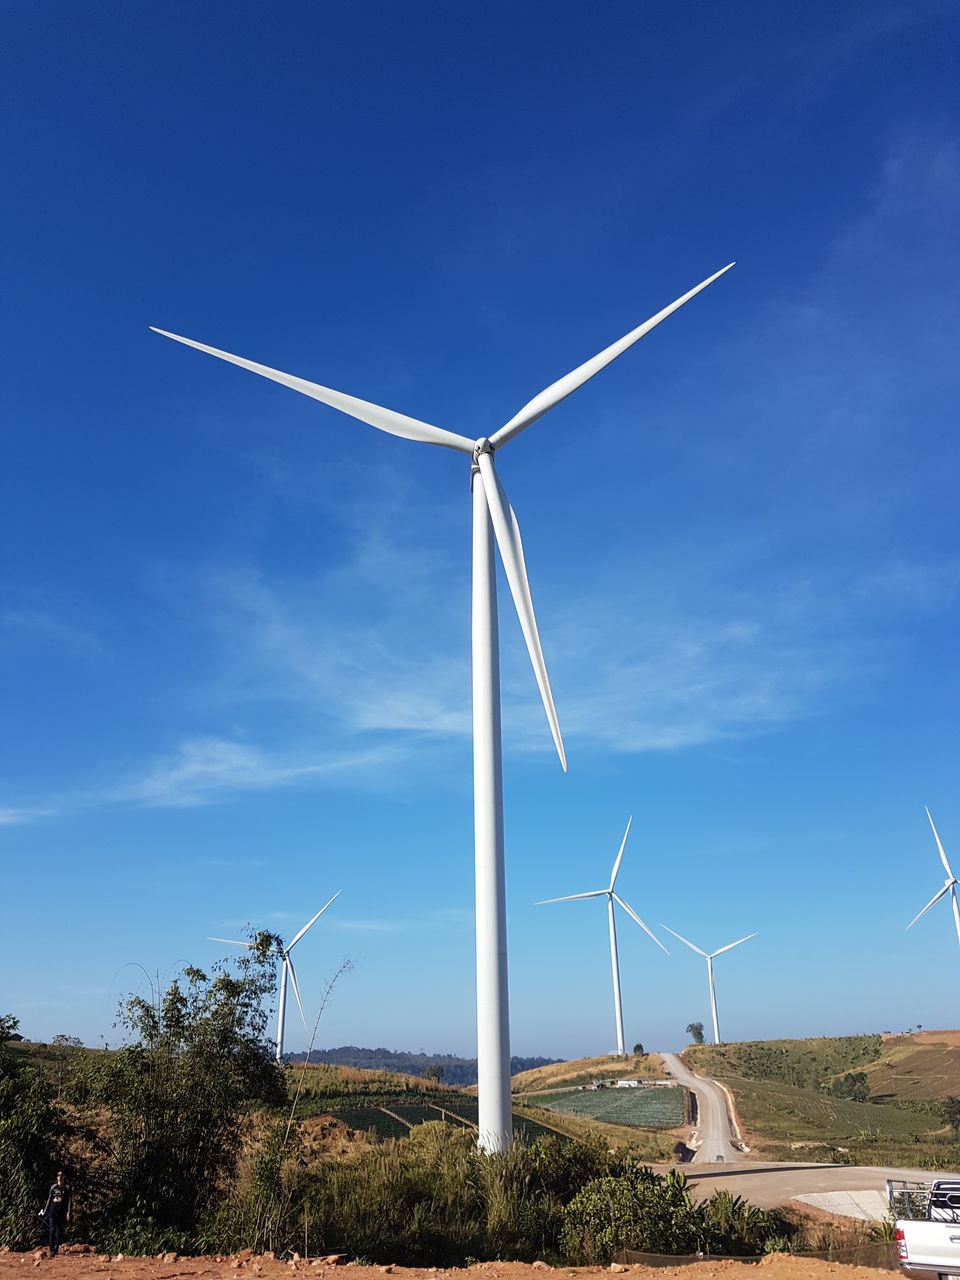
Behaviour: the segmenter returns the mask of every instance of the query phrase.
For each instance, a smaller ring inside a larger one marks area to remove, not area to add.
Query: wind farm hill
[[[796,1040],[761,1041],[688,1047],[683,1056],[688,1066],[697,1073],[720,1081],[731,1092],[743,1135],[751,1150],[762,1158],[782,1160],[808,1159],[858,1165],[883,1165],[937,1169],[955,1168],[960,1160],[960,1114],[960,1031],[924,1032],[893,1036],[867,1035]]]
[[[564,1087],[575,1087],[588,1083],[597,1078],[625,1077],[651,1079],[662,1078],[666,1075],[661,1057],[657,1053],[623,1058],[616,1055],[548,1062],[544,1059],[544,1065],[537,1064],[514,1074],[511,1083],[513,1095],[524,1094]]]

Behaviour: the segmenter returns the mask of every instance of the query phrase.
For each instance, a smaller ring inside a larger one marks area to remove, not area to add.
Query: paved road
[[[741,1157],[740,1164],[718,1164],[696,1168],[683,1166],[696,1198],[708,1196],[717,1190],[724,1189],[761,1207],[773,1207],[789,1203],[794,1197],[828,1193],[876,1191],[885,1199],[885,1183],[888,1178],[912,1181],[928,1181],[934,1175],[927,1171],[876,1167],[817,1164],[762,1163],[749,1161]],[[844,1208],[836,1207],[833,1212],[844,1213]],[[877,1217],[887,1216],[885,1208]]]
[[[675,1054],[662,1054],[667,1070],[685,1087],[696,1093],[698,1108],[698,1123],[695,1133],[696,1152],[690,1165],[683,1165],[695,1197],[708,1196],[723,1188],[761,1207],[773,1207],[789,1203],[796,1196],[831,1212],[845,1214],[851,1211],[839,1202],[864,1192],[875,1192],[876,1207],[873,1215],[879,1220],[886,1216],[885,1183],[887,1178],[915,1181],[930,1180],[930,1173],[917,1170],[822,1164],[757,1162],[740,1152],[732,1125],[726,1093],[715,1082],[695,1075],[686,1068]]]
[[[685,1087],[694,1092],[697,1098],[698,1118],[694,1142],[696,1146],[693,1164],[716,1163],[720,1156],[724,1162],[740,1159],[742,1154],[734,1144],[736,1140],[731,1125],[727,1097],[722,1088],[713,1081],[695,1075],[687,1069],[676,1055],[665,1053],[662,1057],[667,1070]]]

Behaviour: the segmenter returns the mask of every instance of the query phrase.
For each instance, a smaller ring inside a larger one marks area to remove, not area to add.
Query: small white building
[[[616,1088],[637,1088],[639,1083],[637,1079],[622,1079],[616,1081]]]

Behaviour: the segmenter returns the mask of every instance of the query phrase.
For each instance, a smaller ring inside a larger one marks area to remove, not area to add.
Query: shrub
[[[18,1019],[8,1015],[0,1015],[0,1244],[15,1249],[25,1249],[34,1243],[37,1230],[37,1210],[44,1202],[50,1178],[50,1151],[57,1127],[47,1082],[40,1067],[22,1060],[6,1048],[5,1042],[16,1034]]]
[[[100,1060],[94,1087],[95,1100],[108,1109],[110,1159],[95,1228],[98,1242],[113,1251],[154,1252],[164,1248],[187,1249],[201,1220],[211,1212],[225,1184],[235,1172],[245,1105],[254,1100],[277,1104],[285,1099],[284,1080],[263,1038],[266,1016],[262,1003],[276,986],[271,934],[259,934],[254,948],[240,959],[236,976],[219,967],[211,978],[195,967],[184,970],[184,985],[175,980],[155,1004],[135,995],[126,1002],[122,1015],[134,1041]]]

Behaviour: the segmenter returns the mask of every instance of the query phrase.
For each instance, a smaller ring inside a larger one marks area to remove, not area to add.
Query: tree
[[[110,1177],[98,1237],[129,1251],[151,1252],[162,1247],[184,1248],[206,1212],[212,1208],[222,1185],[236,1170],[245,1107],[254,1101],[280,1106],[286,1099],[285,1079],[265,1038],[267,999],[275,992],[276,972],[273,949],[280,941],[269,933],[258,933],[251,948],[237,962],[236,974],[218,964],[211,977],[193,966],[150,1000],[135,994],[121,1008],[120,1020],[133,1037],[125,1047],[103,1060],[96,1086],[97,1099],[110,1114]]]
[[[57,1078],[57,1101],[61,1098],[69,1067],[75,1064],[78,1052],[83,1049],[82,1041],[77,1037],[64,1034],[59,1034],[54,1036],[51,1043]]]
[[[945,1099],[942,1105],[943,1116],[947,1123],[953,1130],[955,1138],[960,1138],[960,1099],[951,1096]]]
[[[692,1022],[686,1026],[686,1033],[691,1036],[695,1044],[700,1045],[704,1044],[704,1030],[702,1022]]]
[[[633,1047],[633,1052],[634,1056],[639,1057],[644,1057],[644,1049],[643,1044],[638,1042]]]
[[[22,1250],[34,1243],[37,1219],[37,1207],[43,1201],[48,1185],[51,1146],[56,1134],[56,1120],[50,1100],[48,1084],[41,1067],[10,1051],[4,1042],[17,1038],[18,1019],[10,1015],[0,1015],[0,1245]]]
[[[441,1083],[444,1075],[444,1067],[440,1064],[435,1064],[425,1068],[423,1072],[423,1078]]]

